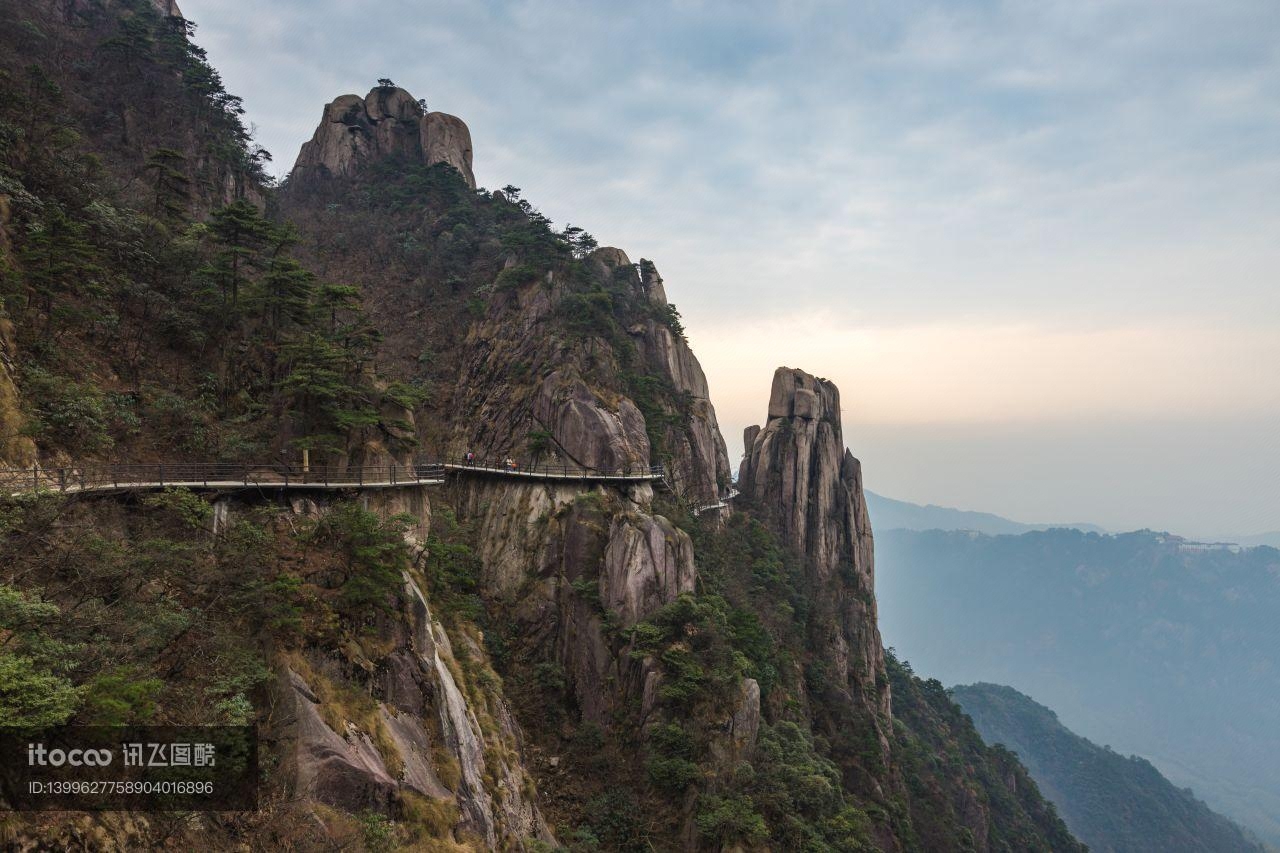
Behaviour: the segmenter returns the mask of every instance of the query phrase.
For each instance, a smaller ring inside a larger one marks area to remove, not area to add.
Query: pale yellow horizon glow
[[[1229,411],[1238,414],[1280,409],[1280,381],[1274,367],[1280,363],[1280,338],[1273,330],[1205,327],[1185,322],[1164,322],[1088,330],[1047,328],[1030,322],[955,322],[893,326],[847,326],[820,316],[797,316],[764,323],[716,327],[699,331],[692,344],[708,375],[712,398],[731,446],[744,426],[763,421],[771,375],[777,366],[797,367],[835,381],[841,392],[845,423],[891,425],[1007,423],[1145,417],[1193,417]]]

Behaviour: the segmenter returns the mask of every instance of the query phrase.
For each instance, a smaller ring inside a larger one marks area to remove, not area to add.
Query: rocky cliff
[[[340,96],[325,107],[319,124],[311,140],[302,146],[291,175],[294,181],[304,183],[326,177],[350,177],[368,163],[388,158],[401,158],[410,162],[445,163],[458,170],[470,187],[476,187],[472,166],[472,142],[466,123],[454,116],[426,110],[421,102],[404,89],[392,86],[377,86],[363,98],[353,94]]]
[[[747,428],[744,435],[745,453],[738,477],[742,494],[774,525],[785,542],[805,557],[812,588],[824,592],[814,603],[820,617],[814,621],[815,642],[830,669],[830,687],[836,696],[835,708],[847,707],[872,731],[880,753],[879,760],[887,765],[891,756],[887,730],[891,720],[891,706],[874,596],[874,551],[872,534],[863,493],[860,463],[844,445],[839,390],[831,383],[795,369],[780,368],[774,373],[766,424]]]
[[[705,503],[724,491],[732,474],[703,371],[684,339],[654,315],[669,305],[655,268],[646,264],[643,278],[620,249],[600,248],[587,257],[577,277],[556,269],[493,293],[483,319],[471,326],[465,344],[461,372],[453,397],[456,431],[451,450],[455,456],[469,448],[487,458],[502,458],[509,454],[536,462],[562,463],[602,471],[667,464],[680,492]],[[588,332],[565,326],[567,308],[582,304],[582,272],[588,276],[589,286],[616,299],[621,317],[618,327]],[[535,381],[509,381],[513,369]],[[529,447],[529,435],[545,437]],[[518,257],[511,257],[506,268],[515,269]]]

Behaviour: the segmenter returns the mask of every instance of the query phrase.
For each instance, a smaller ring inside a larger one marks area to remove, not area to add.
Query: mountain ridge
[[[1033,531],[1063,528],[1101,533],[1108,532],[1098,525],[1083,522],[1035,524],[1015,521],[993,513],[961,509],[933,504],[918,504],[888,497],[868,491],[868,503],[872,515],[880,520],[876,523],[881,529],[942,530],[970,530],[991,535],[1016,534]]]
[[[1214,813],[1189,790],[1176,788],[1148,762],[1135,756],[1125,757],[1077,735],[1064,726],[1053,711],[1010,687],[986,683],[952,687],[949,691],[988,742],[1003,745],[1017,753],[1072,830],[1092,850],[1131,853],[1196,850],[1212,853],[1260,853],[1265,849],[1226,818]]]
[[[1083,736],[1148,758],[1179,786],[1191,786],[1213,809],[1232,818],[1271,844],[1279,839],[1275,733],[1273,613],[1277,600],[1280,551],[1269,548],[1198,550],[1178,538],[1152,532],[1101,535],[1061,529],[1005,536],[939,531],[877,530],[880,612],[885,641],[918,665],[954,684],[978,681],[1012,684],[1039,697]]]

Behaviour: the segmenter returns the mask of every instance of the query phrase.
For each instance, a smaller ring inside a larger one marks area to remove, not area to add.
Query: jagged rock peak
[[[741,491],[757,501],[794,548],[808,556],[815,570],[828,577],[835,575],[843,561],[852,561],[859,576],[865,576],[869,588],[871,579],[870,527],[866,517],[860,481],[860,466],[844,446],[841,427],[839,391],[834,384],[797,369],[780,367],[774,373],[768,408],[768,420],[763,427],[750,427],[744,432],[745,452],[739,476]]]
[[[768,411],[769,418],[794,417],[810,420],[824,420],[833,425],[836,431],[836,438],[840,437],[840,410],[839,391],[830,381],[812,376],[800,370],[780,367],[774,374]]]
[[[662,306],[667,305],[667,297],[663,284],[663,280],[652,262],[642,258],[639,264],[632,264],[627,254],[621,249],[614,247],[600,247],[588,255],[588,260],[599,265],[605,274],[609,276],[616,274],[616,270],[629,267],[633,270],[633,285],[638,292],[654,304]]]
[[[820,639],[821,653],[843,684],[854,706],[862,710],[875,727],[885,757],[889,748],[883,721],[889,718],[890,708],[874,593],[873,539],[864,496],[860,464],[845,447],[841,433],[840,396],[834,384],[799,370],[781,367],[774,374],[766,425],[749,427],[744,434],[746,449],[739,476],[739,490],[756,504],[785,542],[803,557],[813,589],[825,591],[816,605],[815,627],[825,635]]]
[[[302,146],[292,174],[293,180],[303,182],[354,175],[365,164],[387,157],[398,156],[431,164],[446,163],[457,169],[472,188],[476,186],[472,165],[473,155],[470,133],[465,123],[455,116],[425,110],[422,103],[406,90],[395,86],[377,86],[363,98],[355,94],[342,95],[327,105],[313,137]]]

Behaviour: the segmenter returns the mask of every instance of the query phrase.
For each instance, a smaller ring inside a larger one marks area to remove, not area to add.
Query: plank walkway
[[[560,464],[517,469],[491,463],[428,462],[409,465],[337,467],[312,466],[307,472],[281,465],[218,463],[157,463],[89,464],[56,468],[0,469],[0,493],[13,495],[50,492],[70,494],[163,489],[173,487],[216,490],[327,490],[374,489],[442,485],[448,475],[492,477],[586,483],[663,482],[662,466],[599,472]]]
[[[740,494],[739,490],[731,488],[725,495],[721,496],[717,502],[692,508],[691,512],[694,516],[698,516],[703,512],[727,508],[730,502]]]

